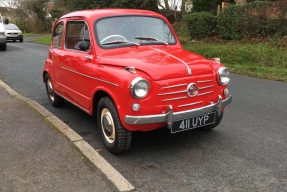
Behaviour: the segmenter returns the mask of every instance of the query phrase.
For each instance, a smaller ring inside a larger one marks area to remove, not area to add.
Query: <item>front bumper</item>
[[[23,36],[21,35],[14,36],[10,35],[7,35],[7,40],[18,40],[23,39]]]
[[[232,102],[232,97],[230,94],[229,97],[224,100],[222,100],[222,98],[219,94],[218,98],[218,102],[217,103],[213,103],[209,105],[199,108],[185,111],[177,112],[174,113],[171,105],[169,105],[169,112],[165,114],[160,114],[141,116],[132,116],[126,115],[125,118],[125,123],[128,124],[137,125],[144,124],[161,123],[166,122],[169,129],[170,128],[171,128],[174,121],[176,121],[197,116],[209,113],[216,111],[217,116],[220,116],[222,112],[222,108],[228,105]]]

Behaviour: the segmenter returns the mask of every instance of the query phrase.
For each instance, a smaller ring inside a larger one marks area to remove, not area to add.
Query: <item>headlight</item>
[[[130,86],[130,89],[131,93],[133,96],[134,97],[138,99],[142,99],[143,98],[148,94],[150,86],[148,82],[148,81],[143,78],[139,77],[138,77],[136,78],[132,81],[132,82]]]
[[[219,83],[222,85],[226,85],[230,80],[231,73],[230,73],[229,69],[225,67],[221,67],[221,69],[220,67],[218,71],[219,79]]]

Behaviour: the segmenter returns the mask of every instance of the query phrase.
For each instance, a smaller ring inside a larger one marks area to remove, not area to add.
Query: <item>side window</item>
[[[90,43],[90,37],[88,27],[85,21],[69,21],[67,24],[66,39],[65,46],[67,49],[71,49],[80,50],[79,45],[84,41]]]
[[[53,33],[52,44],[53,42],[53,47],[56,48],[61,48],[62,43],[63,31],[63,22],[59,22],[61,23],[58,23]]]

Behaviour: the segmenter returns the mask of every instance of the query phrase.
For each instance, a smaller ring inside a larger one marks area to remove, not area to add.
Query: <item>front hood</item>
[[[8,33],[12,33],[17,34],[15,33],[20,34],[21,34],[23,33],[19,30],[6,30],[7,35]]]
[[[132,47],[121,49],[117,49],[109,50],[109,53],[102,55],[99,61],[100,64],[128,67],[132,66],[139,70],[143,71],[150,75],[154,80],[160,80],[177,78],[191,76],[207,74],[213,73],[213,69],[211,65],[211,61],[201,56],[194,53],[189,52],[182,49],[178,49],[174,50],[170,48],[158,49],[145,46],[138,47]],[[191,73],[188,71],[191,70]]]

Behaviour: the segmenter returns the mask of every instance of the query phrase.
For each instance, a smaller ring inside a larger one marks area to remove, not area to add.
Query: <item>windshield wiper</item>
[[[153,41],[157,41],[162,43],[166,45],[168,45],[168,43],[166,42],[153,37],[142,36],[138,36],[134,38],[140,40]]]
[[[141,45],[139,44],[134,42],[124,41],[110,41],[112,42],[102,43],[102,45],[109,45],[124,44],[129,43],[133,44],[137,46]]]

